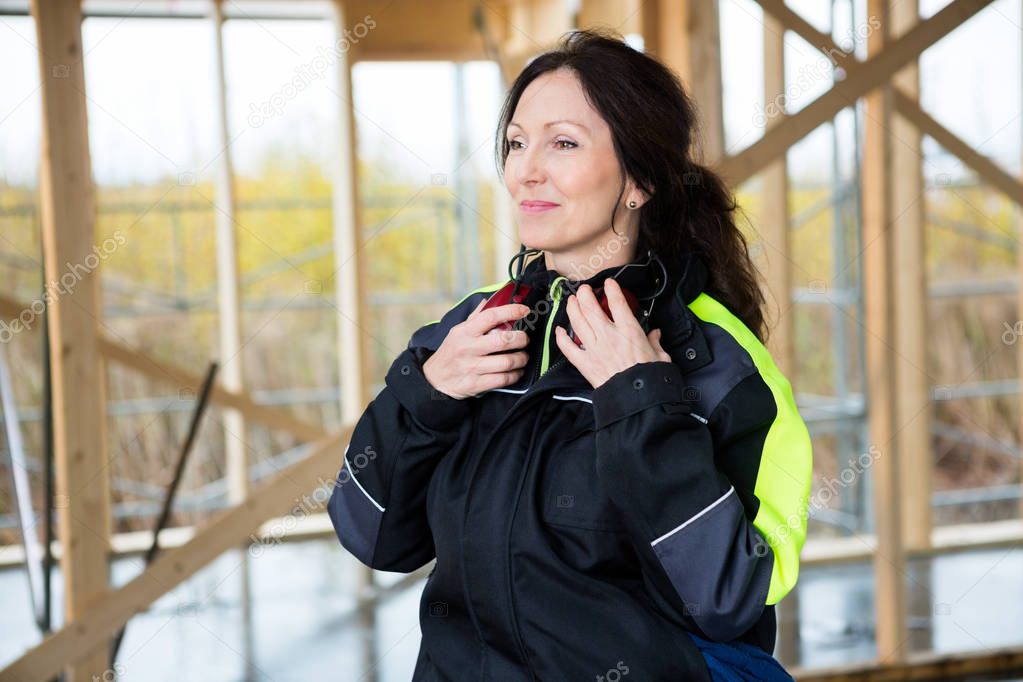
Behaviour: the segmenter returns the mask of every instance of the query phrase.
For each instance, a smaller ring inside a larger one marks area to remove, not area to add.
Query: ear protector
[[[539,253],[541,249],[528,249],[522,244],[520,250],[509,262],[509,273],[510,281],[490,296],[483,309],[514,303],[529,304],[539,296],[531,287],[521,281],[526,256],[532,253]],[[622,291],[633,313],[637,318],[645,333],[649,332],[649,325],[654,301],[664,290],[667,283],[667,274],[663,261],[650,248],[643,262],[625,264],[611,276],[615,278],[628,267],[645,267],[655,264],[660,268],[660,275],[654,279],[660,286],[654,294],[640,298],[623,286]],[[606,316],[612,317],[608,301],[603,286],[593,288],[593,293]],[[512,322],[504,322],[494,328],[505,330],[520,330],[524,328],[524,317]],[[567,328],[569,336],[579,347],[583,342],[574,334],[569,321]],[[512,265],[517,265],[514,275],[512,271]]]

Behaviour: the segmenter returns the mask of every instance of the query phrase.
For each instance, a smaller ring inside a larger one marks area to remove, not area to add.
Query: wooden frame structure
[[[70,680],[84,680],[106,669],[105,642],[130,618],[224,552],[239,546],[267,520],[284,512],[317,481],[334,477],[341,451],[367,398],[366,353],[358,332],[365,305],[355,184],[355,131],[349,71],[354,61],[389,59],[496,59],[506,80],[573,25],[607,24],[624,33],[642,32],[648,50],[677,70],[703,110],[705,159],[735,187],[759,173],[765,179],[765,247],[775,257],[767,267],[767,284],[781,308],[771,350],[787,374],[794,369],[785,152],[808,134],[862,98],[867,112],[863,175],[863,228],[870,438],[884,453],[874,470],[877,531],[873,558],[877,580],[878,660],[875,666],[808,673],[799,679],[942,679],[942,674],[1006,670],[1023,666],[1023,648],[942,658],[907,656],[905,645],[904,561],[908,553],[940,552],[947,542],[935,542],[930,519],[928,470],[926,371],[894,361],[894,357],[924,357],[923,215],[919,210],[905,214],[922,192],[920,136],[929,135],[986,181],[1023,207],[1023,185],[919,108],[916,63],[922,53],[991,4],[992,0],[953,0],[930,18],[919,20],[915,2],[904,2],[891,12],[888,0],[868,0],[868,15],[879,18],[881,29],[870,36],[867,59],[860,62],[778,0],[755,0],[764,11],[764,100],[784,101],[782,31],[793,31],[842,68],[845,77],[797,113],[769,117],[763,138],[735,155],[726,154],[722,122],[718,22],[714,3],[678,0],[583,0],[576,18],[561,0],[507,0],[430,3],[396,0],[383,7],[370,0],[333,0],[335,27],[340,37],[355,18],[375,17],[377,27],[347,53],[338,68],[340,148],[333,173],[335,258],[341,263],[337,289],[344,428],[334,435],[274,408],[258,405],[245,391],[240,368],[213,392],[213,401],[230,408],[240,424],[252,420],[315,443],[310,455],[252,491],[247,490],[242,454],[232,464],[233,505],[180,546],[167,551],[142,574],[121,588],[108,589],[106,565],[110,538],[103,422],[103,361],[114,362],[182,389],[198,389],[201,377],[133,350],[98,333],[99,295],[94,276],[83,279],[73,304],[55,300],[49,344],[53,352],[57,433],[58,491],[68,502],[61,510],[62,569],[67,577],[66,602],[67,624],[0,672],[0,680],[47,679],[64,668]],[[92,243],[95,199],[91,184],[78,2],[32,1],[38,36],[44,122],[41,197],[47,277],[58,271],[58,264],[83,258]],[[223,353],[237,348],[237,273],[234,246],[230,156],[225,154],[218,180],[218,201],[224,214],[218,223]],[[0,295],[0,315],[17,316],[23,304]],[[78,490],[70,482],[91,477],[101,484]],[[95,391],[92,400],[68,400],[88,387]],[[221,140],[229,148],[226,118],[221,110]],[[1000,542],[1019,543],[1023,537],[1017,528]],[[218,79],[221,107],[224,85],[222,62]],[[223,19],[215,1],[217,32]],[[893,145],[893,134],[910,145]],[[863,555],[862,545],[845,556]]]

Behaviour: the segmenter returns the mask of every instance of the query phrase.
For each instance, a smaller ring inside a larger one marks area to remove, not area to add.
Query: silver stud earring
[[[636,201],[632,200],[631,199],[628,203],[628,208],[633,209],[637,207]]]

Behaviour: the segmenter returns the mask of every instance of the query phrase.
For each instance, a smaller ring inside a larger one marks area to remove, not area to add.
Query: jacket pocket
[[[595,463],[596,459],[595,432],[591,427],[553,445],[545,458],[541,481],[542,499],[542,518],[550,524],[586,530],[626,532],[621,513],[613,504],[603,488],[596,472]]]

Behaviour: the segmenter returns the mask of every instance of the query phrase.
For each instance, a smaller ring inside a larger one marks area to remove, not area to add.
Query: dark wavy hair
[[[766,342],[768,332],[762,309],[765,300],[757,279],[758,272],[750,256],[747,241],[732,217],[739,207],[723,179],[701,164],[703,154],[698,145],[697,109],[674,72],[655,59],[627,45],[619,33],[607,28],[570,31],[562,37],[556,48],[537,56],[523,69],[509,89],[500,113],[495,154],[500,178],[510,149],[505,132],[525,88],[540,75],[564,67],[576,72],[590,104],[609,125],[623,176],[619,202],[625,190],[624,176],[629,176],[651,197],[639,210],[639,247],[647,244],[667,262],[680,260],[681,255],[694,250],[705,259],[710,277],[705,290],[745,323],[761,342]],[[613,230],[615,212],[610,219]]]

